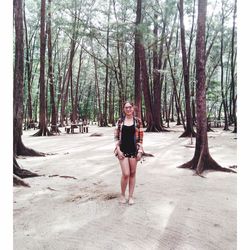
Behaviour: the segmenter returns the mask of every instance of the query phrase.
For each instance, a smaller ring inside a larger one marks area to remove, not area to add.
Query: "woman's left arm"
[[[143,127],[142,123],[140,119],[138,119],[138,126],[137,130],[138,128],[137,134],[138,132],[137,137],[137,145],[138,149],[137,160],[139,161],[141,158],[144,151],[143,148],[143,138],[144,134],[143,131]]]

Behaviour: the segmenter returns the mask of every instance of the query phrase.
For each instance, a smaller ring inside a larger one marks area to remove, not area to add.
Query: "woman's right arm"
[[[115,150],[117,150],[118,157],[119,159],[123,159],[124,157],[124,156],[121,150],[120,149],[120,130],[119,119],[116,124],[116,126],[114,132],[115,146]]]

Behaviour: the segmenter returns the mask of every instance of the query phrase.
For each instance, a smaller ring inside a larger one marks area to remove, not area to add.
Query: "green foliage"
[[[69,50],[73,38],[76,43],[76,50],[73,62],[73,86],[75,94],[78,71],[80,51],[83,47],[82,66],[80,73],[80,82],[78,112],[80,116],[86,115],[93,118],[96,111],[95,73],[94,69],[93,56],[97,59],[97,74],[100,88],[102,107],[104,102],[105,90],[106,64],[109,68],[109,80],[115,84],[115,117],[119,116],[119,105],[118,84],[115,72],[118,72],[118,44],[120,48],[122,81],[127,83],[126,92],[128,98],[133,98],[134,92],[134,42],[136,11],[136,1],[128,0],[105,1],[101,0],[52,0],[52,23],[53,62],[54,76],[54,83],[56,91],[56,103],[60,92],[59,79],[62,78],[61,85],[65,79],[69,61]],[[173,36],[169,52],[171,62],[174,67],[179,92],[182,79],[182,60],[180,47],[176,40],[179,23],[177,6],[178,0],[163,0],[155,1],[147,0],[142,2],[142,23],[137,27],[141,33],[146,51],[149,70],[149,78],[152,79],[152,46],[155,41],[153,33],[154,19],[154,14],[158,13],[158,38],[157,43],[159,48],[164,21],[166,23],[162,63],[167,58],[166,44],[169,40],[175,16],[177,13],[177,20],[174,27]],[[30,41],[30,49],[34,49],[32,56],[33,61],[32,76],[32,98],[34,104],[38,97],[37,92],[39,80],[39,64],[40,48],[39,33],[40,11],[40,0],[25,0],[25,6],[28,34]],[[213,43],[210,54],[207,60],[207,76],[211,73],[219,59],[220,52],[221,30],[221,1],[216,1],[209,0],[208,5],[207,28],[206,44],[208,48],[212,41]],[[224,55],[227,59],[231,49],[233,0],[227,0],[225,6],[224,47]],[[213,73],[208,84],[207,95],[208,103],[221,101],[220,93],[219,70],[217,69]],[[187,0],[184,5],[184,14],[186,34],[186,44],[187,50],[190,42],[194,0]],[[195,47],[197,8],[197,0],[196,1],[193,39],[191,49],[190,84],[195,78]],[[159,70],[163,74],[167,83],[167,99],[169,99],[173,88],[169,65],[164,69]],[[69,115],[72,111],[71,102],[69,94],[66,111]],[[107,30],[109,26],[109,54],[107,59]],[[27,101],[27,76],[25,82],[25,106]],[[183,87],[180,88],[181,99],[183,99]],[[46,72],[48,72],[48,63],[46,58]],[[73,37],[74,29],[78,35]],[[109,13],[109,2],[112,4]],[[231,67],[230,63],[224,67]],[[26,44],[25,50],[29,49]]]

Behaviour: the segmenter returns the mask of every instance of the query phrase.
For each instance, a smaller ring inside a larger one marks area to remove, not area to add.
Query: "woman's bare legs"
[[[120,160],[119,160],[122,172],[121,183],[121,197],[120,202],[122,203],[126,203],[125,194],[126,189],[127,185],[130,175],[130,167],[128,158],[125,157],[124,159]]]
[[[129,180],[129,203],[130,205],[134,204],[133,196],[135,184],[136,174],[136,170],[137,162],[136,158],[128,158],[129,160],[130,171]]]

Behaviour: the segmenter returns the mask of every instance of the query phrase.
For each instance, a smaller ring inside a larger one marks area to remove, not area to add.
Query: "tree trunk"
[[[115,123],[114,118],[114,94],[115,90],[114,92],[114,87],[111,80],[110,79],[109,86],[109,108],[108,106],[109,110],[109,124],[113,124],[112,125]]]
[[[194,156],[192,160],[180,166],[180,167],[185,168],[190,168],[195,170],[198,175],[201,175],[204,170],[210,169],[230,172],[234,172],[233,170],[221,167],[218,163],[214,161],[210,155],[208,146],[207,129],[206,99],[205,73],[205,30],[206,14],[207,0],[198,0],[198,15],[197,26],[196,49],[196,94],[197,116],[197,132],[195,150]]]
[[[45,62],[46,42],[45,24],[46,8],[46,0],[41,0],[41,9],[40,30],[40,79],[39,77],[40,88],[39,101],[40,99],[39,110],[39,131],[33,135],[36,136],[41,136],[52,135],[49,131],[47,127],[46,114],[47,114],[46,107],[45,86]]]
[[[141,69],[140,60],[140,53],[141,33],[139,29],[140,29],[141,17],[141,0],[137,0],[136,20],[135,25],[136,25],[135,30],[135,40],[134,59],[134,84],[134,94],[135,98],[136,114],[137,117],[142,118],[141,116],[142,110],[141,111],[142,95],[142,87],[140,73],[140,67]]]
[[[161,120],[161,89],[160,74],[159,70],[161,69],[161,65],[159,65],[159,59],[157,42],[158,42],[158,16],[155,12],[154,17],[154,31],[153,29],[154,36],[153,55],[153,117],[155,125],[157,131],[163,131]]]
[[[74,121],[77,120],[78,108],[78,98],[79,100],[78,94],[79,90],[80,76],[81,69],[82,63],[82,57],[83,51],[82,47],[80,52],[79,59],[79,64],[77,77],[76,88],[75,96],[74,100],[73,113],[72,111],[73,115],[73,119]]]
[[[156,127],[154,122],[153,115],[152,105],[150,92],[149,85],[149,79],[147,69],[147,67],[145,55],[145,50],[143,46],[144,45],[140,43],[139,49],[140,48],[139,52],[141,69],[142,85],[144,97],[144,99],[146,110],[146,117],[147,127],[146,132],[154,132],[158,131]]]
[[[176,79],[174,74],[175,70],[172,69],[171,60],[170,62],[169,54],[167,55],[170,68],[172,80],[173,80],[173,94],[175,98],[176,105],[177,117],[177,125],[181,125],[179,114],[181,115],[182,123],[184,127],[185,130],[185,125],[183,113],[182,114],[180,99],[177,92]]]
[[[103,120],[104,126],[108,126],[108,117],[107,112],[108,106],[108,95],[109,77],[109,70],[108,66],[109,60],[109,42],[110,18],[111,4],[111,0],[109,0],[109,4],[108,19],[107,35],[106,40],[106,61],[107,67],[106,65],[105,80],[105,89],[104,106],[104,113]],[[111,97],[109,94],[109,98]]]
[[[25,34],[26,50],[26,73],[27,77],[28,95],[27,101],[28,117],[27,128],[29,128],[31,123],[33,122],[32,117],[32,106],[31,89],[31,77],[32,73],[31,68],[32,68],[30,54],[30,45],[28,39],[28,35],[26,18],[25,11],[25,2],[24,4],[24,8],[23,12],[24,16]]]
[[[234,59],[236,58],[234,51],[235,43],[235,24],[237,8],[237,1],[235,0],[234,8],[233,23],[232,36],[232,40],[231,47],[232,45],[231,54],[231,79],[232,93],[233,111],[234,131],[232,132],[237,133],[237,124],[236,107],[236,101],[237,99],[235,93],[235,63]]]
[[[54,80],[54,74],[52,62],[52,44],[51,39],[52,41],[51,28],[51,1],[53,0],[48,0],[49,5],[48,8],[48,21],[47,25],[48,43],[48,55],[49,73],[48,71],[49,77],[49,82],[50,98],[50,102],[52,111],[51,126],[51,132],[59,132],[57,126],[57,114],[55,101]]]
[[[97,64],[96,59],[97,58],[93,57],[94,62],[95,80],[95,95],[97,103],[97,111],[98,121],[98,125],[102,127],[104,126],[103,121],[103,116],[101,106],[101,99],[100,95],[99,82],[97,72]],[[93,53],[93,44],[91,40],[92,51]]]
[[[67,114],[65,114],[65,110],[67,105],[68,99],[69,84],[71,83],[71,86],[72,84],[73,64],[73,60],[75,55],[76,49],[75,50],[76,44],[76,40],[78,36],[78,28],[77,28],[79,24],[79,17],[80,9],[77,16],[77,10],[75,6],[74,18],[72,30],[72,37],[70,43],[70,49],[69,64],[67,70],[66,75],[64,78],[63,87],[66,86],[65,87],[65,93],[63,88],[61,105],[61,123],[63,123],[66,118]],[[74,103],[73,98],[74,100],[73,91],[73,86],[72,85],[71,87],[71,93],[72,109],[74,105]]]
[[[23,1],[21,0],[14,0],[14,9],[15,35],[15,59],[14,66],[13,99],[13,173],[21,177],[28,177],[27,172],[35,176],[38,175],[25,170],[20,168],[16,160],[16,156],[22,154],[22,155],[37,156],[41,156],[45,154],[40,153],[26,147],[24,145],[22,141],[22,133],[23,111],[23,92],[24,84],[23,80],[24,70],[24,58],[23,25],[23,11],[22,7]]]
[[[224,18],[225,20],[224,11],[224,4],[222,0],[222,10],[221,23],[221,48],[220,55],[221,73],[221,89],[222,101],[224,113],[224,120],[225,118],[224,126],[224,130],[229,130],[228,125],[228,119],[227,108],[225,95],[224,90],[224,64],[223,60],[224,46]]]
[[[119,102],[119,106],[120,112],[122,108],[122,104],[123,104],[125,100],[125,96],[123,82],[122,66],[121,59],[121,52],[120,50],[121,44],[118,34],[119,36],[118,23],[117,13],[116,10],[115,1],[113,1],[113,5],[114,13],[116,21],[116,40],[117,46],[116,44],[117,54],[117,64],[118,64],[116,69],[115,72],[116,79],[118,84]]]
[[[186,129],[184,132],[180,137],[188,137],[192,135],[192,136],[196,136],[196,134],[193,129],[192,114],[191,116],[190,100],[189,81],[189,73],[187,57],[186,53],[185,36],[184,18],[183,9],[183,0],[180,0],[179,4],[180,20],[181,40],[182,57],[183,69],[184,80],[185,92],[185,96],[186,116]]]

